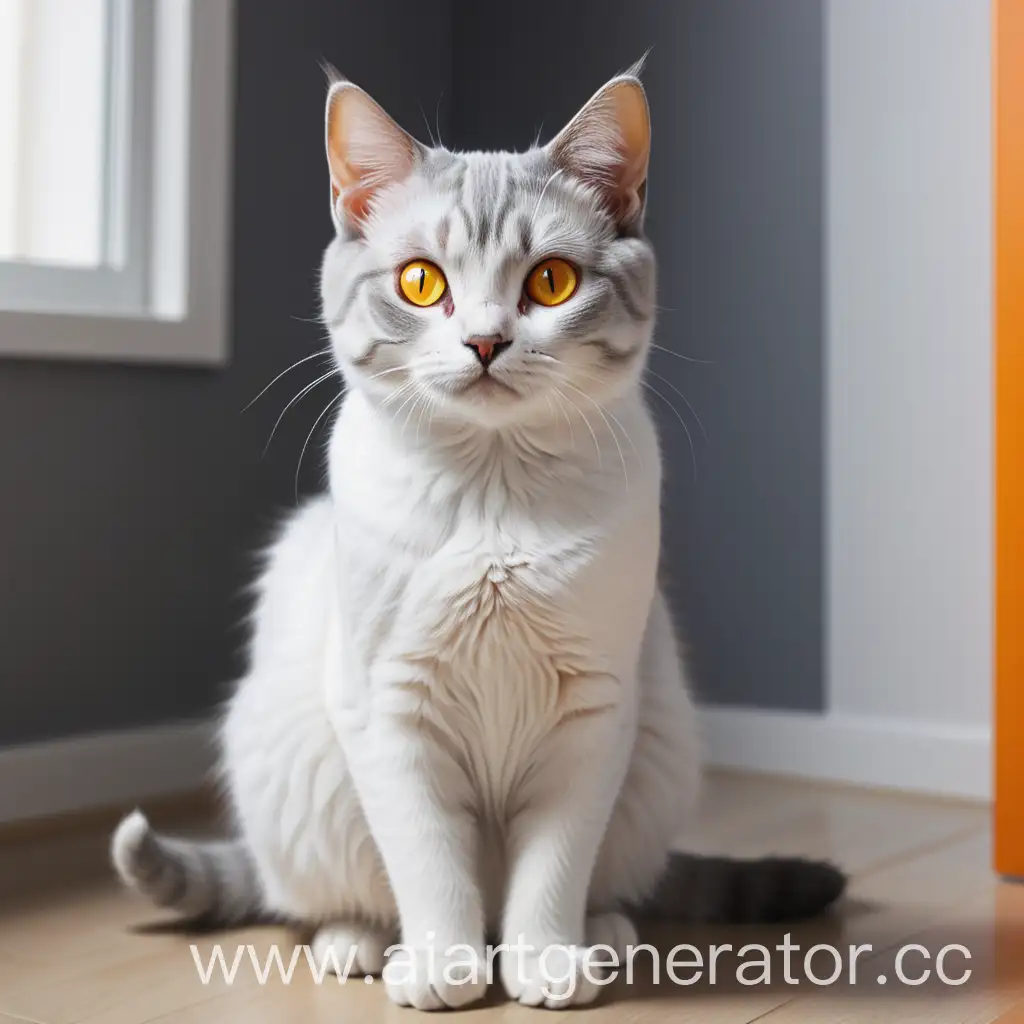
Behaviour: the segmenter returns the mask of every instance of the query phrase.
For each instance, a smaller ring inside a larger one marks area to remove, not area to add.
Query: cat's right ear
[[[621,229],[634,229],[643,220],[651,135],[649,111],[645,92],[638,76],[643,64],[643,59],[602,87],[559,134],[546,147],[557,167],[592,186],[602,197]]]
[[[326,150],[331,182],[332,214],[338,227],[343,222],[358,232],[367,218],[374,195],[381,189],[402,180],[411,173],[422,152],[422,146],[406,132],[364,91],[347,80],[338,78],[331,84],[327,99],[325,120]]]

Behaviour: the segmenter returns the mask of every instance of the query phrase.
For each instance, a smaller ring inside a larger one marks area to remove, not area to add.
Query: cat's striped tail
[[[833,904],[845,890],[847,878],[839,869],[830,863],[794,857],[767,857],[749,860],[673,852],[664,874],[652,893],[635,909],[641,917],[659,920],[700,923],[764,923],[789,921],[816,916]]]
[[[111,841],[111,860],[124,883],[146,896],[158,906],[175,910],[188,918],[219,925],[242,923],[256,916],[260,908],[260,888],[250,854],[241,840],[207,841],[180,840],[157,835],[141,812],[136,810],[122,820]]]

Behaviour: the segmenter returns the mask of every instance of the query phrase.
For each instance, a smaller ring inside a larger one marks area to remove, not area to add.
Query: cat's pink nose
[[[510,347],[512,343],[503,339],[499,334],[484,336],[476,336],[468,339],[463,343],[472,349],[480,362],[485,368],[505,350]]]

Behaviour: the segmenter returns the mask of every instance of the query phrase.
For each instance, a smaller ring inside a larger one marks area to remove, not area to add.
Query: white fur
[[[426,960],[427,947],[467,946],[482,956],[485,940],[528,943],[538,953],[550,944],[629,943],[633,928],[617,911],[651,892],[693,800],[697,781],[693,718],[668,612],[655,583],[659,547],[660,453],[638,385],[653,318],[653,260],[643,240],[619,235],[590,185],[568,173],[556,182],[543,150],[525,155],[468,155],[459,187],[472,200],[506,188],[512,172],[537,176],[521,195],[535,249],[510,266],[511,237],[523,220],[508,216],[505,237],[475,249],[450,188],[424,176],[383,184],[358,235],[343,230],[325,258],[321,289],[336,356],[351,387],[333,429],[329,455],[330,493],[309,503],[288,523],[272,551],[260,589],[250,670],[233,699],[223,730],[224,764],[241,832],[254,860],[268,909],[323,926],[316,948],[334,948],[342,962],[353,944],[364,970],[380,969],[380,946],[400,937],[424,958],[417,980],[388,986],[396,1002],[427,1008],[462,1005],[481,995],[483,985],[452,985]],[[418,255],[444,264],[454,308],[406,309],[416,327],[397,343],[373,345],[388,330],[367,296],[396,302],[389,270]],[[542,252],[562,253],[583,269],[580,291],[562,310],[519,307],[523,276]],[[592,1000],[598,989],[578,976],[564,999],[544,995],[539,960],[502,958],[505,988],[527,1004],[562,1005]],[[490,388],[464,339],[473,334],[500,334],[515,342],[492,369],[506,389]],[[611,356],[576,335],[566,344],[564,317],[589,302],[605,311],[595,335]],[[607,274],[624,266],[644,317],[618,304]],[[357,292],[353,278],[368,269],[380,276]]]
[[[122,878],[131,876],[130,864],[150,829],[150,824],[140,809],[135,809],[120,822],[114,834],[111,844],[115,868]]]

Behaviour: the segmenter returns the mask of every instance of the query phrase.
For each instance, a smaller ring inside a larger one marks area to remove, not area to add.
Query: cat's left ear
[[[592,186],[602,193],[610,210],[622,229],[638,228],[643,217],[650,148],[650,116],[645,92],[638,76],[639,66],[613,79],[601,88],[549,144],[547,148],[555,164],[564,171]]]
[[[423,147],[397,124],[364,90],[339,76],[331,85],[327,99],[325,121],[326,149],[331,181],[332,212],[337,224],[343,221],[358,231],[367,216],[373,196],[385,187],[405,179],[412,171],[422,154]]]

